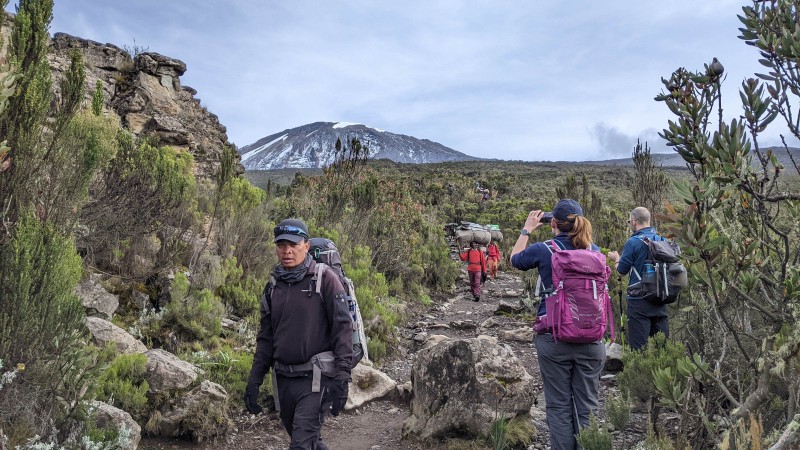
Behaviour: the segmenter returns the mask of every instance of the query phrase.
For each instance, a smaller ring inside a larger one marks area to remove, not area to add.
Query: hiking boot
[[[474,296],[474,300],[475,302],[479,302],[480,300],[480,296]]]

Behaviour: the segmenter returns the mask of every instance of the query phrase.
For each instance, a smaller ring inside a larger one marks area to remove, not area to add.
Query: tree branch
[[[745,418],[761,404],[769,395],[769,383],[771,376],[770,371],[773,365],[765,355],[764,364],[760,371],[758,378],[758,384],[756,389],[748,395],[743,404],[733,412],[733,419]],[[767,339],[765,346],[765,350],[762,354],[767,355],[772,348],[772,341]]]
[[[779,439],[769,450],[788,450],[796,447],[793,445],[797,442],[800,431],[800,414],[797,414],[784,430]]]
[[[733,282],[731,285],[732,289],[745,299],[748,303],[748,305],[760,311],[761,312],[774,322],[778,321],[777,317],[744,292],[737,286]]]
[[[755,370],[756,368],[752,360],[749,356],[749,354],[744,347],[738,335],[734,330],[729,321],[723,313],[716,288],[715,283],[710,283],[712,292],[712,296],[716,309],[717,313],[733,337],[738,347],[740,352],[750,366]],[[713,274],[710,261],[706,260],[705,259],[706,269],[710,279]]]

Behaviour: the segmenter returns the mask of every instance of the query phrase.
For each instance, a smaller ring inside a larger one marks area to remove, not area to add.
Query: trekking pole
[[[617,286],[619,301],[619,305],[620,313],[619,311],[620,325],[620,331],[623,335],[625,331],[623,319],[623,297],[622,280],[622,276],[618,274],[617,278],[618,286]]]

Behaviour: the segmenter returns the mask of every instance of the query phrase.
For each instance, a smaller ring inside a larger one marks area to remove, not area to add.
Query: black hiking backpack
[[[648,248],[649,254],[641,274],[640,294],[650,302],[659,305],[670,304],[678,301],[682,290],[687,286],[688,282],[687,270],[683,264],[679,261],[680,249],[677,244],[660,236],[656,236],[654,240],[639,236]]]
[[[330,267],[336,273],[345,289],[346,297],[353,327],[353,356],[351,367],[355,367],[362,358],[369,360],[367,346],[367,341],[363,327],[363,322],[357,300],[354,285],[351,279],[347,278],[344,273],[340,253],[332,240],[324,238],[313,238],[309,240],[310,246],[309,253],[317,263],[317,269],[313,279],[317,281],[326,267]],[[316,283],[316,289],[319,294],[321,287],[321,283]]]

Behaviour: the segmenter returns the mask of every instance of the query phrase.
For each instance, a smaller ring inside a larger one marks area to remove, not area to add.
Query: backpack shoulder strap
[[[323,263],[317,262],[316,269],[314,275],[312,278],[312,282],[314,282],[315,286],[315,292],[321,295],[322,283],[322,279],[323,273],[330,267]]]
[[[543,242],[547,245],[548,251],[552,254],[558,251],[562,251],[566,250],[566,247],[556,239],[552,239],[547,241]]]
[[[276,281],[275,276],[270,276],[270,279],[264,289],[263,296],[269,311],[271,312],[272,308],[271,300],[271,296],[273,292]]]
[[[645,246],[647,250],[649,255],[651,255],[650,243],[657,239],[652,239],[652,240],[646,236],[642,235],[637,235],[633,237],[635,237],[639,239]],[[653,237],[657,238],[661,236],[656,235]]]
[[[551,255],[555,253],[556,250],[559,250],[559,248],[555,246],[554,242],[556,240],[552,239],[554,240],[549,240],[543,241],[543,244],[545,244],[545,247]],[[554,246],[555,247],[555,251],[554,248]]]

